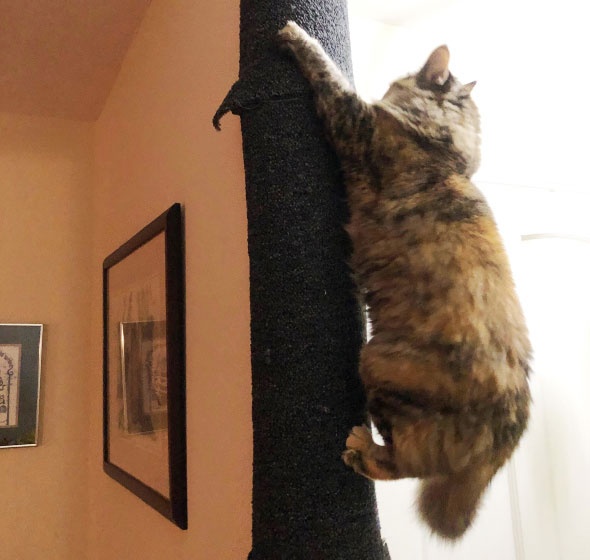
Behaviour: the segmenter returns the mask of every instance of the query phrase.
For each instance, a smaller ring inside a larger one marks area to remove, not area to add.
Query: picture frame
[[[185,311],[183,238],[181,206],[177,202],[106,258],[103,263],[103,470],[111,477],[182,529],[187,529],[186,413],[185,370]]]
[[[0,324],[0,448],[33,447],[38,445],[39,437],[39,413],[43,324],[7,324]]]

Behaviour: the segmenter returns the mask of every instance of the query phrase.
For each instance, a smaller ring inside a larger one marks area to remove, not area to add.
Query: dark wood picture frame
[[[103,466],[105,473],[121,484],[182,529],[187,529],[186,423],[185,363],[185,312],[183,232],[181,206],[177,202],[105,259],[103,265]],[[109,270],[161,233],[164,234],[165,266],[166,373],[167,377],[168,457],[169,498],[110,461],[109,452],[109,297]]]

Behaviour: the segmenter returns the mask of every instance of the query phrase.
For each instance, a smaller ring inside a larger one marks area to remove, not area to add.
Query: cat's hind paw
[[[342,454],[342,459],[345,464],[358,472],[363,472],[363,454],[367,453],[371,446],[374,444],[370,430],[367,426],[355,426],[351,431],[346,441],[346,449]]]
[[[366,452],[374,443],[370,429],[365,425],[353,427],[346,441],[346,446],[348,450],[355,450],[361,453]]]
[[[342,453],[341,457],[344,463],[349,467],[353,469],[358,472],[359,467],[361,467],[362,463],[362,456],[357,450],[347,449]]]

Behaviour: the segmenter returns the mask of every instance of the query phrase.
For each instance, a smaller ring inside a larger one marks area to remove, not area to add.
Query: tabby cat
[[[351,267],[367,305],[373,333],[360,355],[360,374],[366,390],[370,415],[386,445],[376,445],[367,426],[356,426],[349,435],[342,459],[359,474],[379,481],[413,477],[422,479],[418,500],[420,516],[442,538],[457,539],[469,528],[484,490],[515,449],[528,421],[530,397],[528,379],[531,349],[521,308],[515,290],[508,261],[490,209],[482,194],[470,180],[479,163],[479,115],[470,93],[475,83],[463,85],[448,71],[449,51],[445,45],[436,49],[419,72],[394,82],[381,101],[371,104],[359,98],[319,43],[292,21],[278,33],[279,44],[291,52],[313,89],[318,113],[342,165],[350,211],[349,233],[353,247]]]

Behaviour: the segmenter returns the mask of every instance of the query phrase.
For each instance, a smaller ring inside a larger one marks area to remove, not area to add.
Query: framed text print
[[[43,324],[0,324],[0,448],[34,446],[38,444],[38,429],[41,359]]]
[[[183,240],[180,204],[175,204],[105,259],[103,266],[103,382],[104,386],[103,401],[104,468],[105,472],[181,528],[187,529],[185,385],[185,353]]]

